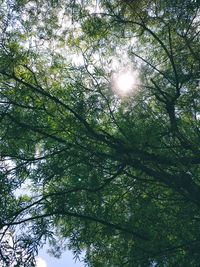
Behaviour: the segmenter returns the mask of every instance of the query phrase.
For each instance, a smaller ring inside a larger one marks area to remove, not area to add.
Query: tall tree
[[[10,229],[20,232],[16,243],[30,258],[33,263],[39,247],[46,242],[51,243],[53,252],[57,257],[62,250],[63,239],[77,256],[83,249],[86,253],[85,262],[90,266],[192,266],[198,266],[200,241],[198,237],[200,213],[199,158],[199,114],[200,110],[199,95],[199,1],[171,1],[70,1],[39,1],[3,1],[1,11],[1,27],[2,31],[0,56],[1,112],[1,209],[5,211],[1,219],[2,239]],[[134,81],[132,93],[123,94],[117,91],[116,78],[127,71],[138,77]],[[14,191],[25,184],[29,187],[29,195],[19,196]],[[3,263],[6,246],[2,246],[0,255]],[[15,259],[16,266],[21,266]]]

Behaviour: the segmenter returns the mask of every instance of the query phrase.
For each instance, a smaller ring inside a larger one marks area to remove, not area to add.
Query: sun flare
[[[133,92],[136,88],[138,83],[138,75],[136,72],[132,71],[124,71],[114,75],[112,81],[113,79],[113,88],[115,92],[121,96],[126,96]]]

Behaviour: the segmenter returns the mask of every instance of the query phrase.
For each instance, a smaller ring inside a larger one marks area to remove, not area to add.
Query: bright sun
[[[114,75],[113,78],[113,88],[116,93],[122,96],[126,96],[130,94],[135,88],[136,90],[137,85],[138,77],[137,73],[133,71],[125,71]]]

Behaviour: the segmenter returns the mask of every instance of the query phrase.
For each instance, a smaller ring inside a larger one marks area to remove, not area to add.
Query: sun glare
[[[137,72],[131,71],[124,71],[114,75],[113,76],[112,80],[113,84],[113,88],[115,92],[121,96],[126,96],[133,92],[137,87],[138,83],[138,76]]]

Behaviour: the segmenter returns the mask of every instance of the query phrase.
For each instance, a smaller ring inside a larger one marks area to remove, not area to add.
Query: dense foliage
[[[200,179],[199,175],[200,153],[200,58],[199,43],[200,17],[198,0],[134,1],[106,1],[55,1],[1,0],[0,13],[0,117],[1,123],[0,164],[0,210],[1,214],[0,223],[1,234],[0,255],[2,266],[34,266],[39,247],[48,242],[51,246],[53,255],[57,256],[67,247],[73,250],[77,257],[84,250],[85,262],[88,266],[103,267],[192,266],[199,266],[200,258],[199,254],[200,240],[198,236],[200,229]],[[127,70],[137,72],[137,84],[131,94],[123,95],[115,90],[115,79],[120,72]]]

